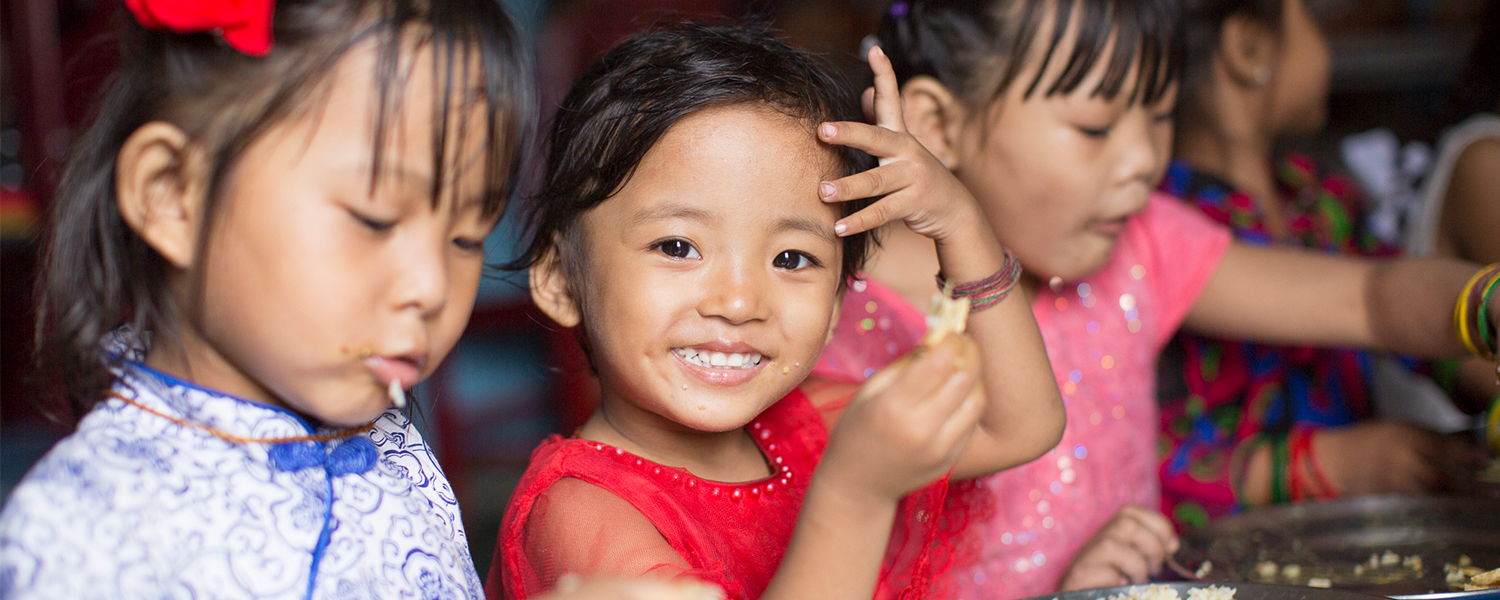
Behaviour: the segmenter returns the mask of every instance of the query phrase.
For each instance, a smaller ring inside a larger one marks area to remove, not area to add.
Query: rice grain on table
[[[1112,596],[1101,600],[1181,600],[1181,596],[1177,590],[1169,586],[1160,584],[1154,584],[1143,586],[1133,586],[1123,593]],[[1189,589],[1187,600],[1234,600],[1236,589],[1231,587],[1211,585]]]

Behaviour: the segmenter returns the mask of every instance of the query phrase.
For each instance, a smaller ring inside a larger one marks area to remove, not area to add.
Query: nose
[[[405,259],[397,261],[395,267],[399,270],[395,282],[395,297],[400,310],[415,310],[425,318],[436,315],[445,307],[449,294],[449,282],[451,275],[449,271],[447,241],[445,237],[436,241],[430,240],[405,248]]]
[[[768,292],[762,269],[756,269],[753,262],[746,260],[728,259],[725,264],[718,266],[707,279],[704,293],[697,309],[701,316],[721,319],[736,325],[767,318],[765,311],[768,304],[764,295]]]
[[[1143,107],[1137,106],[1131,110],[1131,114],[1121,123],[1120,134],[1116,139],[1118,157],[1116,179],[1125,184],[1140,182],[1154,188],[1160,170],[1164,165],[1171,141],[1171,126],[1157,127],[1155,116]]]

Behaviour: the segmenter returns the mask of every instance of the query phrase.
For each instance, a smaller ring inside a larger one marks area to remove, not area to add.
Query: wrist
[[[879,522],[885,518],[894,519],[895,510],[904,495],[867,482],[862,482],[853,477],[845,478],[836,476],[832,473],[825,473],[820,470],[810,483],[804,502],[804,514],[839,515],[840,519],[852,522]]]
[[[933,240],[944,277],[956,283],[979,280],[994,273],[1005,265],[1006,258],[1005,249],[996,238],[981,215],[975,214],[972,219],[965,219],[965,226],[948,236]]]

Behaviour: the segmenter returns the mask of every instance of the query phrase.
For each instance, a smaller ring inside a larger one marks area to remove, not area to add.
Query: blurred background
[[[0,500],[53,442],[68,432],[72,415],[48,383],[28,380],[34,314],[31,299],[38,229],[74,134],[85,126],[116,59],[112,30],[125,15],[120,0],[5,0],[0,3]],[[481,574],[487,574],[502,512],[532,448],[548,434],[571,432],[590,414],[595,393],[586,362],[570,332],[554,327],[531,306],[523,274],[494,273],[484,281],[467,334],[438,373],[420,388],[420,409],[416,419],[435,448],[461,502],[476,565]],[[1388,128],[1402,144],[1434,144],[1444,127],[1463,119],[1453,95],[1462,77],[1479,18],[1489,0],[1309,0],[1332,44],[1334,64],[1328,127],[1316,137],[1290,142],[1286,150],[1302,151],[1329,165],[1338,165],[1340,139],[1375,128]],[[887,0],[505,0],[534,45],[544,120],[578,72],[621,38],[653,23],[684,18],[717,21],[753,19],[769,23],[789,42],[825,56],[859,86],[869,79],[858,56],[862,39],[874,31]],[[494,264],[506,261],[515,245],[515,229],[503,222],[489,242]]]

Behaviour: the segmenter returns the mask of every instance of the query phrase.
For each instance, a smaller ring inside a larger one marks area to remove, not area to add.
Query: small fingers
[[[1126,579],[1131,583],[1143,583],[1148,580],[1152,572],[1146,557],[1131,543],[1121,540],[1112,538],[1103,540],[1096,546],[1094,560],[1104,564],[1116,571],[1120,576]]]
[[[1059,587],[1058,592],[1063,592],[1128,585],[1130,581],[1111,566],[1081,565],[1071,572]]]
[[[822,182],[819,187],[819,197],[826,202],[848,201],[879,196],[895,192],[911,185],[915,178],[915,165],[907,161],[898,161],[887,165],[852,175],[833,181]]]
[[[906,132],[901,107],[901,101],[898,81],[890,60],[879,46],[875,46],[870,49],[867,59],[874,74],[874,97],[873,101],[876,125],[893,131]]]
[[[893,158],[906,149],[906,142],[914,139],[909,136],[881,127],[846,121],[822,123],[818,128],[818,137],[822,142],[855,148],[880,158]]]
[[[836,235],[843,237],[859,233],[877,228],[895,219],[895,212],[889,197],[836,222],[834,228]]]
[[[1157,511],[1147,509],[1134,505],[1127,505],[1120,510],[1120,515],[1129,517],[1158,540],[1162,549],[1167,553],[1174,553],[1179,549],[1180,541],[1170,520],[1163,514]]]

